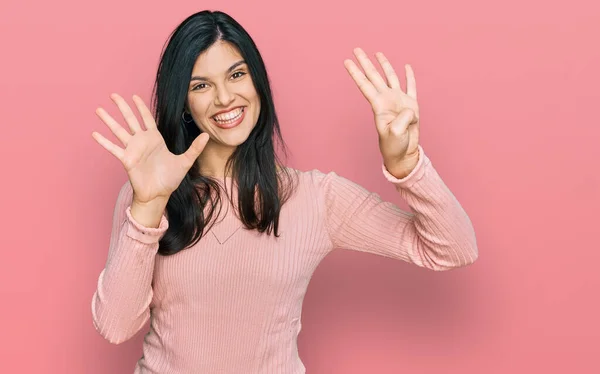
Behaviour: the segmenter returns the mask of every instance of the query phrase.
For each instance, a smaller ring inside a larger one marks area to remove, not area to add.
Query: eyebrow
[[[245,60],[240,60],[232,65],[227,69],[227,73],[229,73],[239,66],[246,63]],[[209,79],[205,77],[197,76],[192,76],[191,81],[199,80],[204,81],[208,81]]]

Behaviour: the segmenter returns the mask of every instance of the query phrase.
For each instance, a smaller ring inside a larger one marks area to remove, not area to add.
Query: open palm
[[[377,53],[376,56],[385,74],[387,81],[382,78],[371,61],[362,49],[356,48],[354,52],[357,59],[363,69],[364,73],[350,60],[344,60],[345,67],[372,108],[376,126],[379,136],[380,149],[384,159],[401,160],[406,156],[418,153],[419,135],[419,108],[417,100],[416,84],[414,74],[410,65],[406,65],[407,87],[406,93],[402,90],[398,77],[390,63],[382,53]]]
[[[115,93],[111,97],[120,110],[132,133],[126,130],[103,109],[99,108],[96,113],[125,147],[124,149],[116,145],[98,133],[93,131],[92,137],[102,146],[121,161],[127,173],[133,189],[135,202],[146,203],[156,199],[168,199],[172,192],[177,188],[204,148],[208,140],[208,135],[204,133],[197,137],[186,152],[180,155],[176,155],[169,151],[162,136],[158,130],[154,119],[148,108],[138,96],[134,96],[133,99],[143,120],[146,129],[142,129],[135,115],[124,99]]]

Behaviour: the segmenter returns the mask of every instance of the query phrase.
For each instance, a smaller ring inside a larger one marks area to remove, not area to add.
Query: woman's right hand
[[[185,176],[203,150],[209,138],[208,134],[202,133],[193,142],[186,152],[180,155],[176,155],[170,152],[157,128],[154,118],[142,99],[134,95],[133,100],[147,129],[142,129],[133,111],[122,97],[112,93],[111,98],[119,108],[132,133],[126,130],[102,108],[98,108],[96,113],[123,145],[124,149],[111,142],[97,132],[92,133],[93,138],[103,147],[121,161],[127,173],[133,189],[133,202],[142,205],[157,201],[168,201],[171,194],[178,187]]]

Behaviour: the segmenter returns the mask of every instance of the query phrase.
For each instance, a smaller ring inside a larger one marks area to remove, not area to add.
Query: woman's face
[[[224,41],[218,41],[198,57],[194,65],[188,89],[187,102],[187,109],[200,129],[210,135],[210,142],[229,147],[236,147],[245,141],[256,124],[260,113],[260,100],[253,83],[248,67],[234,45]]]

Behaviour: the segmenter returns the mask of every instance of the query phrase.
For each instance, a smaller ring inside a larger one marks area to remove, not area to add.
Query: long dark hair
[[[227,41],[237,48],[246,62],[261,104],[258,121],[245,142],[238,146],[227,162],[227,169],[231,174],[232,185],[237,184],[238,197],[237,212],[245,227],[278,236],[280,209],[293,191],[294,176],[290,169],[284,167],[276,155],[274,141],[278,142],[285,155],[286,149],[279,127],[266,68],[254,41],[241,25],[230,16],[222,12],[205,10],[192,15],[183,21],[171,34],[162,52],[153,90],[153,103],[155,120],[169,150],[175,154],[182,154],[201,132],[197,125],[183,120],[186,98],[193,67],[198,56],[217,41]],[[228,192],[218,181],[210,177],[201,175],[198,161],[189,171],[177,189],[172,193],[166,208],[169,227],[159,244],[158,253],[164,255],[174,254],[197,243],[210,228],[219,214],[224,204],[221,191]]]

